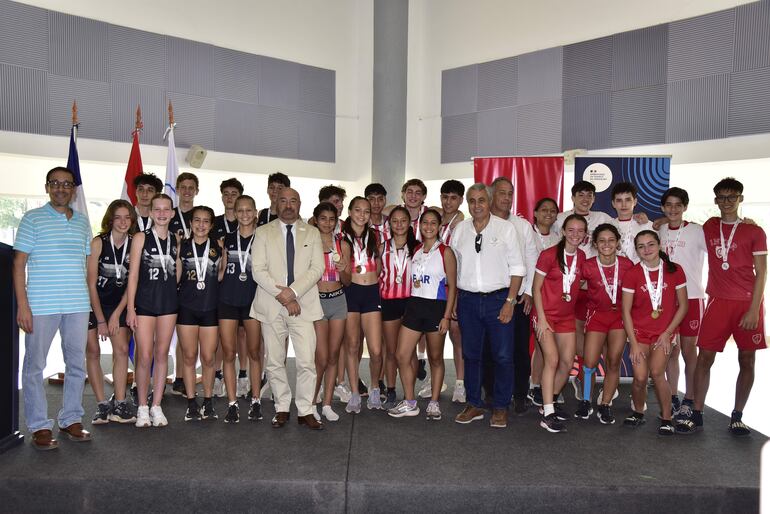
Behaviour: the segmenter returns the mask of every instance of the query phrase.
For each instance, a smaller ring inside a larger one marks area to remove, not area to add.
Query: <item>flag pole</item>
[[[72,126],[75,128],[74,133],[74,139],[76,143],[77,141],[77,127],[79,126],[78,111],[76,100],[73,100],[72,109]]]
[[[135,128],[135,132],[139,132],[143,129],[143,125],[140,104],[137,105],[136,115]]]

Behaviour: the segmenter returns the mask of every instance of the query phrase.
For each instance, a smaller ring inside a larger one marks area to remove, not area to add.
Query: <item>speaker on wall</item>
[[[207,152],[204,148],[197,144],[193,144],[190,148],[186,156],[186,160],[192,168],[201,168],[202,165],[206,157]]]

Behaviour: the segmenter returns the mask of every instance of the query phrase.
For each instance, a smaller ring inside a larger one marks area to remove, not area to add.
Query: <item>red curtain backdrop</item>
[[[564,158],[560,157],[480,157],[474,158],[474,181],[489,184],[497,177],[502,176],[509,178],[514,186],[513,212],[533,222],[533,213],[536,202],[543,197],[550,197],[556,200],[561,212],[563,205]]]

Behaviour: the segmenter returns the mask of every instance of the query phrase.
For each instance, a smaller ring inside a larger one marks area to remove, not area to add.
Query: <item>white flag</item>
[[[168,148],[166,174],[164,188],[164,193],[172,198],[173,204],[175,207],[177,203],[176,181],[179,174],[179,169],[176,158],[174,135],[175,124],[170,124],[166,131],[166,136],[168,140]]]

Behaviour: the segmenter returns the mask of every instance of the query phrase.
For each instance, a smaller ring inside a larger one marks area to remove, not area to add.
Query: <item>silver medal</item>
[[[119,288],[124,286],[124,281],[120,279],[116,279],[115,284]]]
[[[395,282],[396,284],[400,284],[402,283],[402,279],[400,276],[395,278]]]
[[[729,270],[730,266],[728,262],[723,262],[721,266],[722,270],[726,270],[725,271]]]
[[[206,286],[205,282],[197,282],[197,289],[200,290],[204,290]]]
[[[245,272],[241,272],[238,277],[240,281],[245,282],[247,279],[247,275]]]

